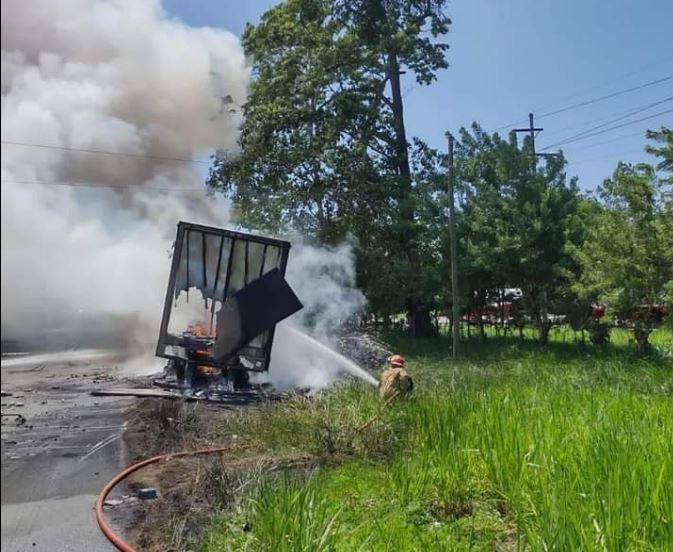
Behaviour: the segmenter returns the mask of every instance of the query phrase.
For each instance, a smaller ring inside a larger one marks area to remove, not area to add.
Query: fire
[[[207,329],[205,324],[200,322],[194,322],[188,326],[187,331],[191,333],[196,337],[215,337],[214,333]]]
[[[197,365],[196,369],[200,376],[210,376],[214,374],[215,372],[215,368],[211,366],[203,365]]]
[[[187,328],[187,332],[198,338],[215,338],[214,332],[211,332],[206,324],[201,322],[192,322]],[[200,376],[212,376],[215,372],[215,368],[207,365],[197,365],[196,369]],[[197,349],[194,351],[197,359],[200,357],[208,357],[212,354],[208,344],[204,344],[204,348]]]

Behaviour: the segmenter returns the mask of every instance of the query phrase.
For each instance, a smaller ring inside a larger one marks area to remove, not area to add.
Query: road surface
[[[116,352],[87,350],[48,354],[3,356],[1,365],[2,387],[2,425],[2,497],[1,502],[2,552],[39,551],[109,551],[113,549],[98,529],[92,508],[97,494],[107,481],[126,464],[123,440],[124,410],[133,404],[134,399],[114,397],[91,397],[88,391],[116,384],[115,375],[124,359]],[[113,508],[109,515],[118,527],[124,524],[123,508]]]

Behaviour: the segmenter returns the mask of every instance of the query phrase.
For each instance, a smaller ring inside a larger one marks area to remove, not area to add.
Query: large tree
[[[549,159],[539,167],[531,170],[532,146],[527,140],[520,149],[512,135],[507,139],[485,133],[475,124],[470,132],[462,128],[460,138],[462,146],[459,158],[459,174],[467,188],[462,211],[461,233],[464,250],[461,260],[463,279],[471,284],[473,306],[479,310],[490,296],[495,296],[505,287],[521,287],[526,311],[537,328],[540,341],[546,342],[551,324],[550,313],[561,297],[565,283],[564,269],[568,264],[568,255],[565,248],[567,222],[576,209],[579,192],[574,179],[567,180],[564,170],[565,160],[560,156]]]
[[[239,216],[253,226],[275,229],[290,226],[321,242],[335,243],[352,231],[360,241],[359,258],[387,259],[379,270],[393,269],[414,334],[424,334],[430,330],[428,308],[416,283],[421,261],[418,245],[419,226],[404,118],[401,77],[405,72],[423,86],[432,82],[437,70],[447,66],[444,54],[447,46],[432,40],[448,30],[449,20],[444,13],[445,0],[363,0],[355,2],[319,0],[288,0],[266,12],[257,26],[248,25],[243,36],[243,46],[253,62],[253,80],[244,113],[239,156],[218,153],[209,183],[226,191],[233,199]],[[376,286],[377,272],[359,271],[370,280],[361,283],[365,288]]]
[[[582,275],[576,287],[580,293],[597,295],[608,307],[610,313],[632,325],[638,351],[642,353],[648,348],[648,339],[658,317],[657,305],[671,303],[673,292],[673,203],[665,188],[671,185],[657,179],[654,168],[646,164],[632,165],[620,163],[611,178],[605,180],[599,191],[604,207],[587,229],[584,243],[576,252],[576,257],[582,268]]]

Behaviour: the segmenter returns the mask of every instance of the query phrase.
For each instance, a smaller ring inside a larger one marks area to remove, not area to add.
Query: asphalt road
[[[12,394],[2,397],[2,494],[1,501],[2,551],[109,551],[113,549],[98,529],[92,509],[98,492],[126,463],[123,439],[124,410],[133,404],[134,398],[93,397],[88,394],[92,389],[108,387],[117,383],[115,375],[124,360],[116,352],[88,350],[49,354],[3,357],[1,362],[2,392]],[[119,529],[125,522],[124,508],[110,508],[109,517]]]

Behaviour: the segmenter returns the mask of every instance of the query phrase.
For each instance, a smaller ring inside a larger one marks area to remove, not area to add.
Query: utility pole
[[[534,173],[537,163],[537,155],[535,148],[535,133],[544,130],[543,128],[536,128],[534,125],[534,117],[533,113],[529,113],[529,127],[525,128],[516,128],[512,131],[516,133],[523,132],[529,133],[531,141],[532,149],[532,167]]]
[[[459,317],[458,284],[457,247],[456,242],[455,219],[454,192],[454,180],[455,176],[454,165],[454,138],[450,133],[448,137],[449,159],[448,189],[449,209],[449,225],[451,272],[452,302],[452,356],[454,360],[458,357],[459,338]]]
[[[532,173],[535,174],[537,166],[537,157],[551,158],[558,157],[561,153],[537,153],[535,146],[535,138],[536,132],[540,132],[544,130],[543,128],[539,127],[536,128],[534,124],[534,117],[533,113],[529,113],[529,128],[516,128],[512,131],[516,133],[522,132],[526,132],[530,135],[532,150]],[[542,313],[544,322],[547,323],[547,314],[546,310],[547,300],[547,291],[546,288],[543,292],[543,305],[544,309]]]

